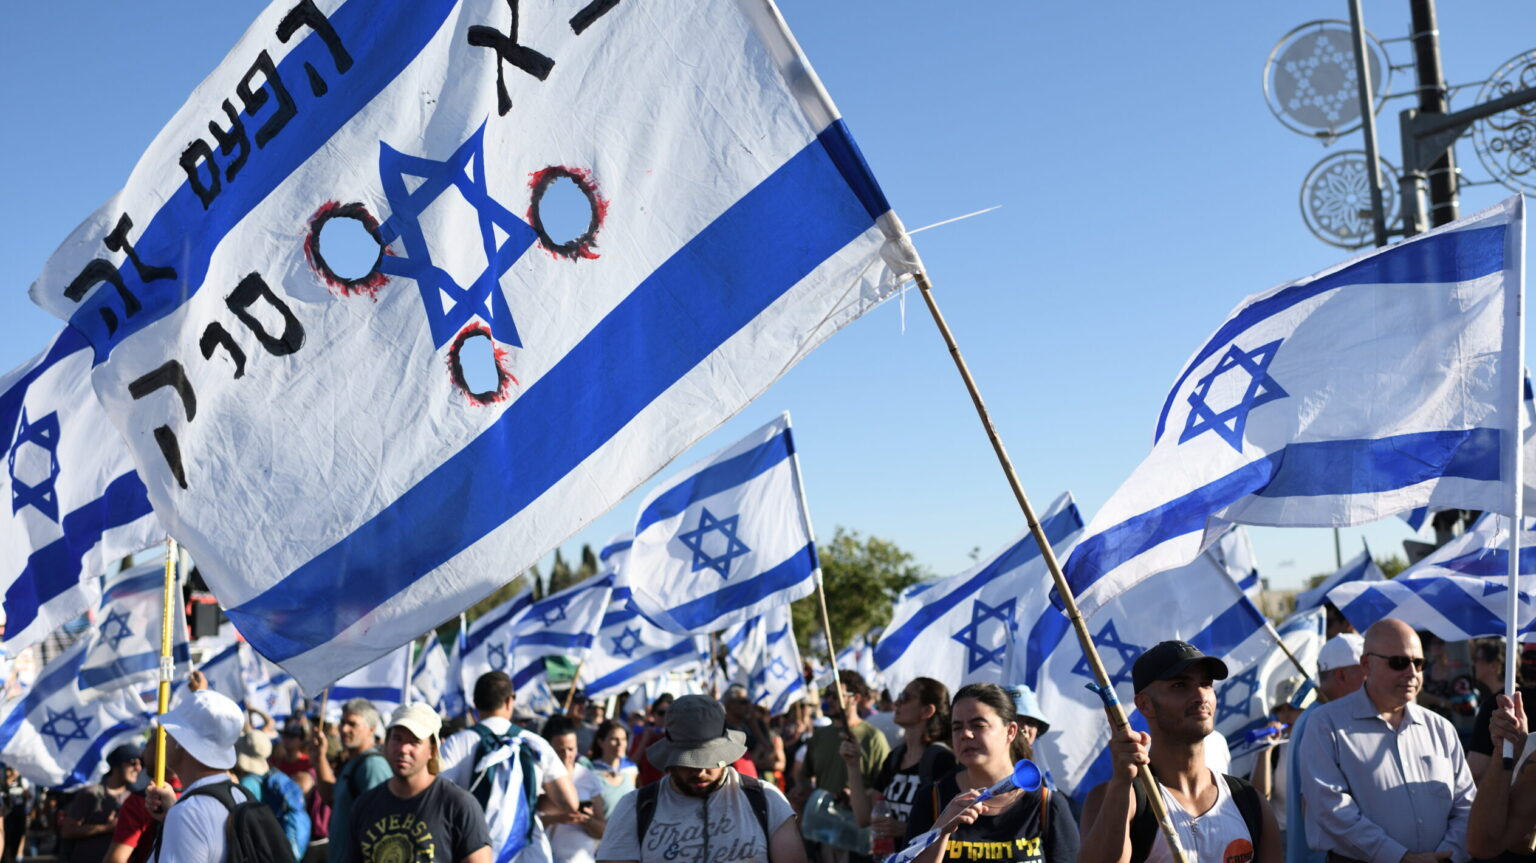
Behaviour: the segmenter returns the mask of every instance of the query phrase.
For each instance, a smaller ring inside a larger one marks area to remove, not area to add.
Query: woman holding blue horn
[[[1029,761],[1031,747],[1022,732],[1014,700],[1004,688],[990,682],[964,685],[954,696],[951,714],[951,742],[960,766],[956,771],[919,789],[908,820],[907,842],[923,839],[922,834],[936,828],[940,835],[916,857],[915,863],[938,863],[947,859],[995,861],[999,863],[1069,863],[1077,858],[1080,841],[1077,827],[1065,798],[1044,787],[1039,769]]]

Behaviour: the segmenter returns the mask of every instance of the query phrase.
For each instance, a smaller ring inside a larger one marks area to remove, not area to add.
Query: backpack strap
[[[1130,863],[1143,863],[1148,857],[1159,833],[1160,829],[1150,803],[1139,782],[1132,782],[1136,811],[1130,822],[1129,836],[1131,847]]]
[[[754,777],[738,776],[741,786],[765,838],[765,845],[771,852],[771,840],[772,834],[769,827],[767,794],[761,780]]]
[[[1248,829],[1253,847],[1258,848],[1262,837],[1263,827],[1262,804],[1258,790],[1246,780],[1235,776],[1223,775],[1235,803]]]
[[[1040,812],[1041,834],[1042,844],[1046,840],[1049,834],[1050,790],[1048,786],[1042,784],[1040,790]]]
[[[659,795],[660,785],[659,781],[640,787],[636,792],[635,812],[636,820],[636,840],[638,845],[643,848],[645,839],[654,817]]]
[[[358,784],[361,780],[358,775],[364,761],[369,758],[385,759],[384,754],[375,747],[367,750],[358,758],[358,762],[347,775],[346,783],[352,799],[356,800],[365,789],[359,789]]]
[[[236,782],[226,780],[197,788],[182,794],[175,803],[179,803],[195,796],[204,796],[211,797],[219,802],[228,810],[232,812],[237,804],[232,793]],[[152,855],[152,860],[159,861],[161,853],[161,843],[164,833],[162,828],[156,834]],[[242,792],[249,798],[249,794],[242,787]]]

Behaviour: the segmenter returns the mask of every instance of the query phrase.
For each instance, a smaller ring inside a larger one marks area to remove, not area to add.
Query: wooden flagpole
[[[575,669],[571,680],[569,689],[562,708],[562,712],[568,714],[579,684],[579,678],[585,662],[585,655],[579,661]]]
[[[1115,730],[1119,731],[1129,727],[1127,715],[1115,696],[1113,686],[1051,545],[1030,503],[955,339],[936,302],[927,274],[920,271],[915,274],[916,283],[969,393],[979,418],[1044,560],[1097,683],[1096,691],[1104,701],[1106,711]],[[1159,786],[1153,777],[1149,765],[1139,765],[1137,778],[1158,820],[1172,857],[1178,863],[1186,863],[1186,857],[1174,829]]]
[[[174,675],[174,661],[172,652],[178,549],[175,538],[167,537],[164,571],[161,640],[160,673],[158,688],[157,713],[163,715],[168,712],[172,679]],[[166,769],[166,732],[163,725],[156,725],[156,757],[154,769],[154,784],[164,785]]]

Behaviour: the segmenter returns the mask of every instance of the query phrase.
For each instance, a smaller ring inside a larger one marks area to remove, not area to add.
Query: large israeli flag
[[[708,633],[760,615],[770,608],[811,594],[820,575],[813,535],[804,500],[788,412],[716,453],[651,492],[641,504],[627,566],[633,604],[658,625],[677,633]]]
[[[157,562],[138,566],[119,572],[106,579],[100,608],[96,612],[93,624],[96,637],[80,671],[81,688],[110,689],[141,686],[159,680],[164,592],[165,565]],[[176,590],[171,626],[173,655],[176,664],[175,679],[184,679],[190,666],[185,614],[178,584]]]
[[[581,674],[582,689],[591,698],[601,698],[627,691],[650,679],[697,661],[704,653],[700,637],[667,632],[646,619],[632,605],[626,565],[633,535],[626,533],[612,538],[598,554],[604,572],[616,576],[612,596]]]
[[[582,662],[594,644],[605,613],[609,606],[614,583],[614,574],[600,573],[534,603],[513,625],[508,671],[515,691],[523,698],[531,693],[530,685],[545,676],[545,657],[559,656]]]
[[[535,562],[748,403],[823,340],[895,290],[894,270],[916,269],[916,255],[830,100],[770,0],[575,3],[562,7],[480,0],[281,0],[270,5],[148,148],[122,190],[82,223],[51,258],[31,291],[35,300],[83,332],[95,355],[94,387],[130,446],[154,508],[197,558],[208,582],[251,643],[314,689],[418,636],[422,621],[444,621]],[[340,266],[323,235],[342,224],[373,234],[380,252],[367,273]],[[586,228],[567,234],[541,208],[551,190],[586,203]]]
[[[90,384],[92,354],[85,339],[71,328],[59,333],[37,357],[0,378],[0,581],[5,619],[4,647],[11,655],[40,640],[100,601],[100,579],[112,562],[162,541],[165,535],[152,510],[143,484],[134,470],[131,454],[112,427]]]
[[[509,600],[470,622],[458,646],[457,664],[461,688],[465,693],[472,693],[479,678],[490,671],[500,671],[511,674],[509,653],[514,625],[533,603],[532,589],[525,589]],[[455,657],[449,657],[451,666]]]
[[[408,701],[411,652],[411,644],[406,644],[375,661],[340,678],[329,689],[327,719],[339,722],[342,704],[354,697],[369,700],[385,718],[397,707]]]
[[[1473,527],[1390,580],[1369,583],[1357,582],[1339,585],[1327,596],[1357,629],[1362,630],[1384,617],[1397,618],[1448,641],[1505,635],[1509,594],[1509,518],[1485,513]],[[1536,525],[1536,519],[1526,519],[1520,538],[1518,592],[1519,633],[1530,633],[1536,625]]]
[[[1342,584],[1353,582],[1377,582],[1386,580],[1385,576],[1366,547],[1360,554],[1346,563],[1316,587],[1298,593],[1294,613],[1298,613],[1320,607],[1332,590]]]
[[[1146,721],[1133,706],[1132,666],[1141,653],[1162,641],[1174,639],[1189,641],[1208,655],[1223,657],[1235,674],[1217,685],[1216,730],[1225,733],[1248,721],[1255,700],[1264,700],[1256,659],[1274,652],[1274,643],[1265,626],[1265,617],[1237,586],[1219,554],[1206,552],[1187,566],[1155,575],[1102,606],[1086,622],[1118,697],[1136,729],[1146,731]],[[1109,776],[1111,764],[1106,746],[1111,731],[1100,698],[1085,687],[1096,680],[1066,616],[1043,596],[1019,607],[1008,648],[1008,682],[1025,684],[1034,689],[1051,729],[1036,742],[1036,753],[1060,787],[1080,798]]]
[[[106,692],[81,688],[78,678],[95,637],[89,634],[53,659],[40,673],[29,691],[0,705],[0,760],[29,780],[43,786],[69,789],[98,781],[105,770],[105,754],[120,743],[141,734],[150,724],[149,716],[133,689],[121,688]]]
[[[895,692],[915,677],[924,676],[940,680],[953,691],[968,682],[1010,682],[1005,666],[1009,632],[1018,624],[1034,620],[1048,604],[1052,581],[1034,536],[1027,529],[996,554],[964,572],[949,577],[914,595],[910,593],[897,604],[893,617],[874,649],[874,660]],[[1060,496],[1040,519],[1055,554],[1063,558],[1081,533],[1083,521],[1069,492]]]
[[[1518,196],[1474,216],[1242,301],[1180,372],[1156,422],[1153,450],[1095,517],[1065,568],[1085,614],[1149,575],[1190,562],[1229,522],[1281,526],[1340,526],[1364,523],[1421,506],[1508,511],[1514,502],[1522,391],[1519,327],[1522,291],[1523,201]]]

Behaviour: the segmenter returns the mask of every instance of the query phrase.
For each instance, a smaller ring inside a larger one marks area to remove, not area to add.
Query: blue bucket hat
[[[1049,729],[1050,725],[1039,706],[1037,697],[1030,687],[1021,684],[1004,687],[1014,700],[1017,714],[1019,718],[1028,720],[1039,727],[1039,733],[1044,735]]]

